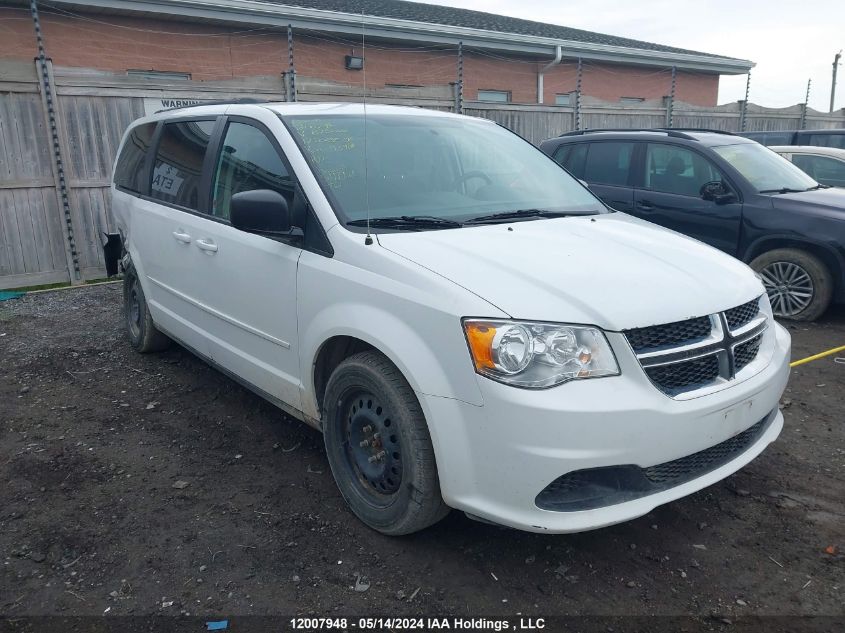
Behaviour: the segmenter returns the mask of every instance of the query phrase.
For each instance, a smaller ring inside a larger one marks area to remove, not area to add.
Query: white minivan
[[[108,268],[123,267],[128,338],[139,353],[160,350],[172,339],[284,410],[323,432],[331,472],[350,508],[364,523],[385,534],[402,535],[430,526],[454,508],[485,521],[534,532],[555,533],[583,531],[631,519],[720,480],[748,463],[779,435],[784,421],[777,405],[788,378],[790,335],[774,321],[762,284],[748,266],[699,242],[609,209],[550,158],[511,131],[485,120],[414,108],[353,104],[231,104],[175,109],[137,120],[124,135],[113,178],[113,210],[119,233],[110,237]]]

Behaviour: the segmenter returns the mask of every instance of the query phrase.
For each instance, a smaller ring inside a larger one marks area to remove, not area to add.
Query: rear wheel
[[[426,528],[441,519],[449,512],[441,497],[433,448],[424,416],[413,391],[396,367],[380,353],[368,350],[348,358],[336,368],[328,382],[324,402],[324,437],[329,463],[340,492],[353,512],[367,525],[389,536],[407,534]]]
[[[823,262],[813,255],[799,249],[786,248],[769,251],[759,256],[751,262],[751,267],[761,275],[775,315],[783,318],[801,321],[813,321],[824,313],[831,301],[833,286],[832,275]]]
[[[171,343],[170,339],[156,328],[152,320],[143,291],[134,266],[130,263],[125,272],[123,284],[124,300],[124,310],[128,336],[130,343],[135,350],[141,353],[160,351],[166,349]]]

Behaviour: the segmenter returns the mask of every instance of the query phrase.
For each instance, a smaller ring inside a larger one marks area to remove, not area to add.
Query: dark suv
[[[845,149],[845,129],[830,129],[826,130],[787,130],[744,132],[740,135],[768,146],[791,145],[802,145],[832,147]]]
[[[711,131],[654,129],[650,130],[594,130],[568,133],[543,142],[540,148],[589,186],[608,206],[699,239],[750,264],[761,275],[776,315],[798,320],[813,320],[823,313],[831,301],[845,302],[845,191],[821,185],[781,156],[754,141],[727,133]]]

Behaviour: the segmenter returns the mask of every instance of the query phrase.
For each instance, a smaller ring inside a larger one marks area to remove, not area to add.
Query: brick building
[[[311,79],[344,86],[360,86],[365,78],[369,88],[386,87],[411,90],[441,85],[455,94],[462,65],[462,99],[473,101],[571,105],[578,83],[579,59],[581,68],[581,95],[612,102],[654,101],[669,96],[675,68],[675,99],[695,105],[715,106],[720,74],[744,74],[753,66],[751,62],[559,26],[473,11],[397,0],[219,0],[213,4],[194,0],[98,0],[88,3],[53,0],[39,5],[41,26],[47,53],[56,67],[87,69],[141,77],[211,81],[295,73],[296,79]],[[0,60],[30,62],[38,51],[28,2],[0,0]],[[362,21],[367,49],[362,53]],[[366,72],[355,67],[363,62]]]

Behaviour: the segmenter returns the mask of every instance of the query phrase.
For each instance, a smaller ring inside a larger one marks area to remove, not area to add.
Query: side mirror
[[[291,230],[291,214],[286,199],[276,191],[262,189],[242,192],[233,195],[230,204],[230,221],[235,228],[252,233],[267,235],[288,235]]]
[[[735,194],[729,190],[722,181],[710,181],[701,186],[700,192],[700,196],[703,200],[715,202],[717,204],[726,204],[735,200],[736,198]]]

